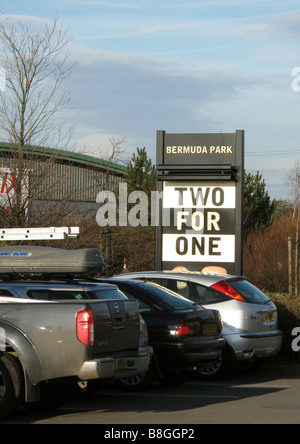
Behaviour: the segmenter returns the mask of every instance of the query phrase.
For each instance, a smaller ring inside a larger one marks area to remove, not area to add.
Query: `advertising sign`
[[[160,205],[161,219],[157,232],[156,269],[170,270],[180,267],[193,271],[201,271],[206,268],[213,270],[217,267],[229,273],[242,274],[242,195],[243,173],[243,131],[238,131],[232,134],[188,134],[170,135],[163,132],[158,132],[157,154],[158,188],[162,196]]]
[[[8,168],[0,168],[0,206],[6,211],[10,211],[11,207],[15,204],[15,189],[18,178],[14,172]],[[29,179],[28,171],[25,171],[23,174],[21,194],[21,202],[23,205],[26,201],[28,193],[28,189]]]

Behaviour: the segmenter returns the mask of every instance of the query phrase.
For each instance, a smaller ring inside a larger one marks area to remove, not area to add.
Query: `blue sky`
[[[139,147],[146,147],[150,157],[155,163],[156,131],[161,130],[171,133],[233,132],[237,129],[245,129],[245,168],[247,172],[261,171],[271,198],[289,199],[284,172],[293,168],[300,157],[300,92],[292,88],[293,80],[300,85],[292,70],[300,65],[300,1],[238,0],[113,0],[102,1],[66,0],[38,1],[0,0],[0,11],[33,27],[38,27],[58,14],[60,23],[68,32],[72,39],[70,50],[78,62],[67,82],[71,95],[70,109],[66,116],[69,123],[75,125],[73,139],[78,148],[94,154],[107,147],[109,137],[124,138],[128,158]]]

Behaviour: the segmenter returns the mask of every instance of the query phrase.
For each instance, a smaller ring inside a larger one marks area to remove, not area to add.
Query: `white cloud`
[[[278,32],[285,33],[293,38],[298,39],[300,34],[300,12],[295,12],[291,13],[288,13],[272,15],[268,17],[267,22],[271,30]]]
[[[275,1],[267,0],[230,0],[226,3],[222,0],[173,0],[85,1],[41,2],[36,17],[30,17],[30,11],[36,11],[37,4],[29,0],[22,11],[21,3],[12,17],[39,29],[51,15],[55,7],[62,11],[61,22],[67,26],[74,38],[72,44],[73,53],[79,61],[65,87],[71,90],[73,110],[69,114],[69,120],[76,125],[74,137],[78,145],[93,147],[105,145],[110,137],[127,138],[126,145],[130,154],[138,147],[146,146],[151,158],[155,160],[156,130],[162,129],[168,132],[231,132],[237,129],[245,129],[246,141],[246,153],[269,151],[274,151],[274,156],[247,156],[245,166],[254,170],[262,168],[261,162],[274,170],[291,165],[294,156],[276,156],[276,152],[288,147],[296,151],[300,137],[300,128],[298,122],[300,95],[291,90],[292,68],[300,65],[298,44],[300,17],[298,0]],[[268,181],[281,182],[282,173],[268,176]],[[14,11],[14,2],[7,2],[9,11]]]
[[[24,26],[28,26],[34,28],[37,32],[39,28],[44,29],[45,25],[48,24],[48,25],[53,23],[53,19],[54,17],[53,15],[52,19],[47,19],[30,15],[7,14],[2,14],[1,17],[1,21],[4,20],[8,20],[8,24],[12,23],[11,24],[15,25],[19,23],[23,25]]]

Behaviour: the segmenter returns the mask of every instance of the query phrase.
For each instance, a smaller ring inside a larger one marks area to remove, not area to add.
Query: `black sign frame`
[[[244,130],[238,130],[233,133],[171,134],[159,129],[157,133],[157,156],[156,160],[157,174],[157,189],[161,196],[167,191],[167,209],[163,207],[163,197],[159,201],[159,222],[156,228],[156,270],[171,270],[178,267],[184,267],[191,271],[201,271],[207,267],[214,269],[220,267],[230,274],[243,275],[242,241],[244,162]],[[173,208],[171,202],[174,198],[174,189],[177,202],[175,206],[184,207],[183,198],[194,201],[201,200],[203,205],[200,211],[195,208],[182,212]],[[215,229],[215,234],[210,236],[192,230],[196,225],[200,230],[202,222],[203,226],[202,233],[207,229],[208,219],[212,233],[214,228],[218,229],[218,236]],[[222,199],[229,202],[234,193],[234,202],[221,209]],[[166,245],[167,234],[173,234],[178,236],[173,236],[174,242]],[[188,228],[184,225],[192,216],[195,224]],[[211,203],[211,208],[207,208],[210,197],[215,192],[215,202]],[[165,223],[165,213],[168,209],[171,213],[168,219],[172,224]],[[179,212],[175,224],[173,214]],[[229,250],[225,254],[221,253],[221,248]],[[228,252],[230,257],[227,261]],[[174,243],[176,239],[176,248]],[[192,257],[191,261],[187,259]]]

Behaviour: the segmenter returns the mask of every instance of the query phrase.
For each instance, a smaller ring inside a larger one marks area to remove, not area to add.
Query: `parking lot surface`
[[[152,431],[154,426],[164,425],[161,430],[168,429],[167,425],[178,426],[179,430],[194,429],[196,434],[198,424],[285,424],[300,423],[300,378],[295,371],[293,375],[269,374],[266,370],[255,375],[245,376],[231,375],[221,381],[209,383],[193,379],[179,386],[164,386],[157,383],[150,389],[135,393],[124,392],[111,385],[107,386],[103,385],[97,393],[76,395],[68,404],[53,412],[32,412],[20,409],[13,418],[0,422],[2,424],[29,424],[100,424],[99,433],[108,438],[124,429],[125,424],[128,431],[134,430],[134,425],[147,425]]]

